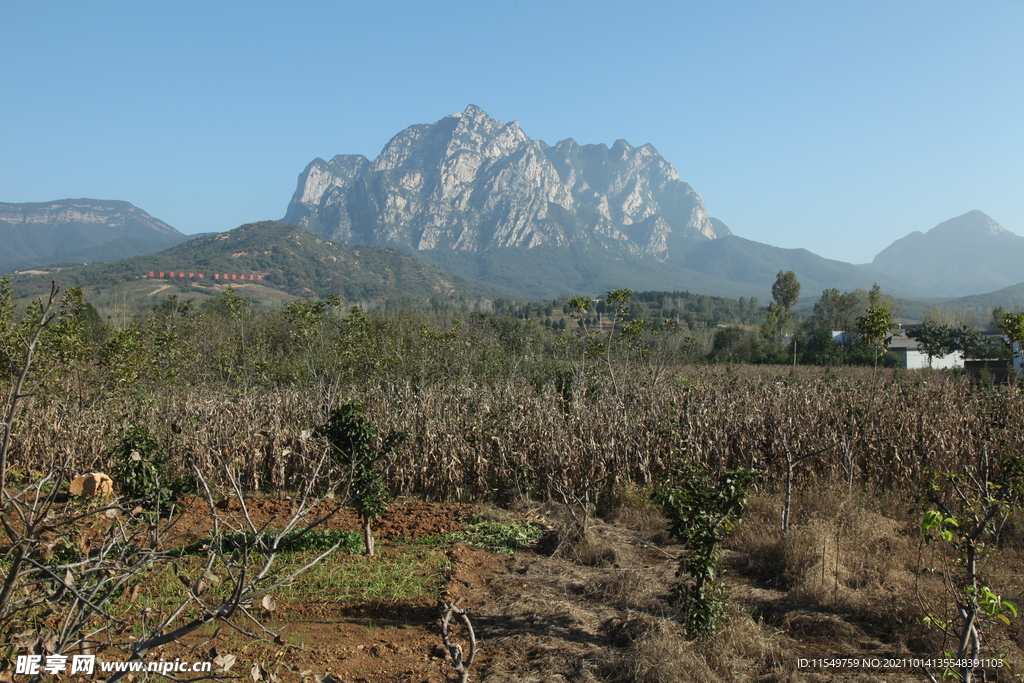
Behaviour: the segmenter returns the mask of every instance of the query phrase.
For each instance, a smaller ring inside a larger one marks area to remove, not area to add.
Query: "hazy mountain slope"
[[[508,295],[536,300],[576,294],[596,296],[612,289],[627,287],[636,290],[685,290],[697,293],[710,292],[726,297],[758,297],[764,301],[769,295],[774,275],[766,285],[740,283],[690,270],[671,263],[644,260],[636,255],[615,256],[600,249],[588,248],[584,245],[570,245],[565,247],[543,246],[527,250],[508,247],[491,249],[479,254],[438,250],[418,253],[422,258],[449,272],[457,273],[468,280]]]
[[[169,225],[127,202],[113,200],[66,199],[41,203],[0,203],[0,268],[11,269],[60,262],[102,260],[108,261],[144,253],[152,253],[190,239]]]
[[[943,307],[951,309],[975,309],[990,308],[996,306],[1001,306],[1010,312],[1018,307],[1024,308],[1024,282],[1016,284],[994,291],[982,294],[971,295],[948,300],[943,302]]]
[[[896,241],[878,254],[867,268],[890,275],[937,296],[959,297],[1000,289],[1024,281],[1024,238],[1004,229],[981,211],[975,210],[939,224],[926,233],[914,232]]]
[[[805,249],[784,249],[734,236],[730,236],[696,246],[684,256],[683,262],[689,269],[725,280],[770,288],[779,270],[793,270],[802,286],[802,297],[817,297],[825,289],[834,288],[847,292],[857,288],[869,289],[876,282],[885,292],[897,296],[924,296],[923,292],[883,273],[872,273],[852,264],[823,258]]]

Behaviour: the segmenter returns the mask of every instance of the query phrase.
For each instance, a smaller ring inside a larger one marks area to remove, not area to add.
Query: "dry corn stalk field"
[[[923,470],[960,471],[986,454],[993,458],[1019,451],[1024,443],[1024,395],[1019,386],[980,387],[968,378],[945,374],[848,369],[696,366],[680,369],[638,400],[604,387],[603,394],[572,398],[526,385],[432,386],[421,390],[391,385],[340,392],[339,399],[365,403],[368,417],[380,427],[406,430],[411,436],[389,471],[392,493],[432,501],[501,502],[520,497],[551,498],[555,485],[574,487],[603,478],[606,494],[627,483],[648,486],[661,475],[675,453],[720,468],[750,464],[764,472],[761,488],[771,490],[784,479],[786,459],[828,449],[796,467],[796,488],[834,484],[910,492]],[[225,459],[249,491],[265,495],[290,490],[322,445],[310,434],[325,419],[324,403],[318,393],[293,387],[235,395],[216,386],[185,385],[142,397],[78,392],[72,387],[29,402],[15,425],[11,464],[22,471],[41,470],[58,461],[82,472],[110,468],[104,454],[128,424],[143,426],[169,443],[168,458],[185,470],[190,459],[209,472],[219,471],[218,459]]]
[[[785,682],[919,680],[915,671],[896,678],[862,672],[845,677],[795,668],[796,658],[858,651],[936,653],[950,650],[950,642],[921,624],[922,613],[949,598],[941,578],[921,567],[941,564],[940,549],[921,550],[913,497],[926,470],[968,472],[983,458],[1019,453],[1024,439],[1024,394],[1018,386],[985,386],[949,373],[737,366],[693,366],[674,369],[655,385],[645,376],[571,396],[526,384],[436,384],[424,389],[384,384],[339,392],[334,401],[361,401],[374,424],[411,434],[389,470],[391,493],[433,501],[532,505],[535,510],[600,480],[602,514],[587,537],[563,556],[520,555],[499,573],[473,606],[491,643],[480,680],[542,680],[667,682],[701,680]],[[64,464],[79,472],[112,469],[107,453],[127,425],[143,426],[167,445],[166,458],[183,473],[192,461],[213,478],[227,464],[250,493],[275,496],[292,492],[326,446],[312,434],[329,409],[320,392],[296,387],[237,393],[214,385],[194,384],[148,394],[108,393],[70,382],[61,390],[50,389],[27,403],[14,430],[13,468],[24,474]],[[664,520],[645,494],[677,457],[693,458],[719,469],[747,465],[761,470],[760,490],[728,544],[733,613],[722,633],[707,642],[685,639],[664,599],[676,567],[664,539]],[[1020,559],[1024,538],[1018,514],[1003,553],[985,568],[992,585],[1020,603]],[[1020,664],[1024,634],[1017,623],[986,635],[986,651]],[[788,462],[818,451],[795,467],[792,530],[780,533],[779,515]],[[553,640],[545,628],[559,620],[576,625],[579,636]]]

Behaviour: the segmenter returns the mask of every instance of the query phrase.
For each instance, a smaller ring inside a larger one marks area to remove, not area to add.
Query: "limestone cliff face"
[[[571,138],[552,146],[528,137],[515,122],[502,124],[472,104],[464,112],[453,114],[433,124],[411,126],[394,137],[373,162],[360,155],[338,155],[329,162],[317,158],[303,171],[284,220],[341,243],[395,246],[413,250],[449,250],[475,253],[501,247],[565,246],[581,242],[665,260],[685,245],[730,234],[724,225],[709,218],[700,197],[649,144],[635,148],[621,140],[612,145],[579,145]]]
[[[136,233],[144,231],[152,234],[179,237],[181,233],[169,225],[127,202],[112,200],[108,201],[87,199],[66,199],[51,202],[33,203],[0,203],[0,222],[10,226],[27,225],[94,225],[115,230],[126,230]]]

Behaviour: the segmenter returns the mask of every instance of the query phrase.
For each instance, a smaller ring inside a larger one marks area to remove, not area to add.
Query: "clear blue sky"
[[[433,122],[472,103],[502,121],[517,120],[528,135],[552,143],[571,136],[581,143],[652,143],[737,235],[783,247],[804,247],[829,258],[864,263],[895,239],[973,209],[982,209],[1009,230],[1024,235],[1024,0],[779,1],[706,0],[702,2],[359,2],[24,2],[0,0],[0,88],[0,201],[23,202],[79,197],[127,200],[186,233],[227,230],[243,223],[283,217],[299,173],[312,158],[355,152],[374,158],[390,137],[409,124]]]

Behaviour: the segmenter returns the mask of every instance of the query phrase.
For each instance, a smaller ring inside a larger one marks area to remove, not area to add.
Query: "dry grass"
[[[606,664],[606,674],[611,681],[646,683],[688,683],[692,681],[712,681],[718,678],[702,656],[695,643],[686,639],[679,624],[667,619],[656,619],[646,624],[646,629],[638,633],[631,643]],[[626,623],[625,630],[636,630],[636,626]]]
[[[649,573],[638,563],[631,566],[612,568],[616,570],[609,574],[590,580],[585,587],[585,591],[588,596],[614,606],[629,608],[657,609],[661,596],[657,588],[651,581]]]
[[[552,555],[584,566],[597,567],[618,567],[623,560],[621,556],[622,549],[607,541],[599,530],[603,530],[607,527],[600,519],[592,518],[572,517],[561,507],[561,514],[554,513],[548,517],[560,520],[555,532],[555,543]]]
[[[955,649],[952,637],[922,623],[924,614],[949,615],[954,608],[941,571],[956,572],[942,563],[949,551],[945,546],[921,547],[917,517],[908,513],[909,499],[898,505],[890,494],[875,497],[848,494],[845,490],[808,491],[794,500],[793,525],[784,536],[778,523],[781,500],[779,495],[759,494],[753,498],[744,519],[730,541],[735,569],[771,590],[751,588],[742,593],[748,609],[765,616],[767,621],[790,636],[805,642],[842,642],[849,648],[885,649],[931,655]],[[983,572],[987,583],[1003,595],[1015,600],[1021,595],[1020,557],[1009,541],[1000,553],[986,556]],[[1022,649],[1019,623],[1007,628],[994,622],[986,625],[987,653],[1011,653],[1011,660],[1020,661]]]
[[[648,683],[689,683],[693,681],[726,681],[740,683],[762,680],[765,674],[776,673],[783,677],[792,667],[791,641],[770,627],[739,616],[732,618],[716,636],[704,642],[688,640],[676,621],[639,612],[609,621],[604,627],[619,648],[608,656],[604,664],[604,673],[609,681]]]
[[[651,500],[649,488],[643,488],[633,483],[627,483],[616,491],[611,511],[607,520],[635,531],[640,535],[655,542],[662,542],[666,541],[667,525],[665,516],[656,504]]]
[[[753,577],[771,587],[779,587],[782,583],[786,570],[785,557],[781,541],[779,497],[761,492],[752,496],[744,513],[743,518],[728,541],[728,547],[738,552],[736,561],[741,564],[744,573]]]
[[[795,499],[789,531],[784,536],[778,521],[781,507],[779,496],[762,494],[754,497],[730,544],[745,560],[744,569],[771,586],[788,589],[794,598],[821,606],[854,609],[856,603],[870,598],[885,602],[893,595],[906,593],[914,588],[918,543],[914,521],[905,515],[888,516],[868,507],[843,490],[829,489],[804,494]]]

